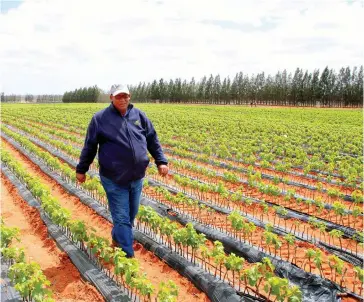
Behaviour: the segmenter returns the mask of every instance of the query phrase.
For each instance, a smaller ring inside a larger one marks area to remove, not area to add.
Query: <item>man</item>
[[[111,104],[106,108],[94,114],[88,127],[86,138],[79,162],[76,168],[76,177],[81,184],[86,178],[85,174],[88,170],[95,157],[99,145],[99,171],[101,182],[105,190],[113,222],[112,236],[114,243],[120,246],[130,259],[134,257],[132,228],[134,224],[134,220],[138,212],[144,177],[149,161],[147,150],[152,155],[158,168],[159,174],[163,176],[168,174],[168,163],[164,155],[155,130],[152,123],[143,112],[133,106],[130,102],[130,94],[128,88],[122,85],[112,85],[110,94]]]

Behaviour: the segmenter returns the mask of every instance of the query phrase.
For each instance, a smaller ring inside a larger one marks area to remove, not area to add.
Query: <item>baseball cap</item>
[[[112,85],[111,89],[110,90],[110,94],[112,94],[114,96],[121,93],[125,93],[130,95],[130,93],[128,87],[125,85],[119,84],[115,84],[117,85]]]

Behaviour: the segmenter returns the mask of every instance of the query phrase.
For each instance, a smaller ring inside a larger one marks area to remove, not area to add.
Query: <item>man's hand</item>
[[[79,183],[84,183],[86,179],[86,175],[84,174],[76,173],[76,177]]]
[[[168,174],[168,170],[169,170],[167,165],[159,165],[158,167],[158,171],[160,175],[164,177],[165,176]]]

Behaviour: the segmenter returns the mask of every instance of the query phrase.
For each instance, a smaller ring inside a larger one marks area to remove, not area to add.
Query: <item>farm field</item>
[[[197,106],[135,103],[136,107],[144,111],[154,124],[168,160],[170,172],[166,177],[159,177],[152,158],[145,177],[142,203],[135,228],[136,259],[127,259],[121,250],[111,245],[111,226],[106,197],[98,177],[98,162],[96,158],[90,169],[87,181],[81,185],[75,182],[75,169],[84,141],[88,124],[93,114],[109,104],[2,104],[1,143],[2,224],[1,234],[13,234],[3,247],[10,263],[31,260],[38,262],[47,280],[50,292],[38,293],[56,301],[82,301],[80,293],[87,292],[89,296],[82,295],[84,301],[109,301],[111,294],[91,278],[85,283],[74,264],[52,239],[44,239],[46,227],[40,218],[45,217],[68,239],[79,257],[83,257],[100,272],[106,284],[109,279],[120,292],[120,301],[229,301],[332,301],[362,301],[363,287],[363,119],[361,110],[224,106]],[[18,246],[24,247],[25,260],[18,256]],[[62,279],[62,272],[73,276],[67,282]],[[39,207],[27,204],[32,197]],[[28,195],[20,194],[20,183]],[[34,298],[35,292],[23,292]],[[21,231],[7,231],[15,227]],[[41,230],[32,233],[32,227]]]

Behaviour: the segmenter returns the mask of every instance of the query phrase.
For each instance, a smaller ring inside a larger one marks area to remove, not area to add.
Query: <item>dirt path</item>
[[[67,254],[58,249],[55,242],[48,236],[47,228],[40,218],[38,211],[27,204],[18,193],[16,187],[1,173],[1,198],[2,216],[6,225],[19,228],[21,243],[16,242],[12,245],[24,248],[27,261],[34,261],[40,264],[42,271],[51,283],[51,290],[53,291],[56,301],[105,301],[99,292],[90,284],[83,280],[79,272],[69,259]]]
[[[68,193],[51,178],[42,172],[39,167],[35,165],[31,162],[23,155],[2,138],[4,149],[9,150],[14,157],[23,165],[27,167],[27,171],[33,175],[39,177],[40,181],[51,189],[52,195],[56,197],[60,202],[62,206],[72,211],[72,219],[80,219],[84,221],[87,226],[95,228],[98,235],[108,239],[111,243],[111,234],[112,224],[100,216],[93,210],[85,205],[76,197]],[[147,277],[152,282],[157,292],[160,281],[164,281],[173,280],[177,285],[179,289],[179,296],[178,301],[209,301],[208,297],[201,291],[196,288],[191,282],[172,269],[165,263],[160,260],[152,253],[139,246],[140,249],[135,251],[135,256],[140,264],[140,272],[147,272]]]

